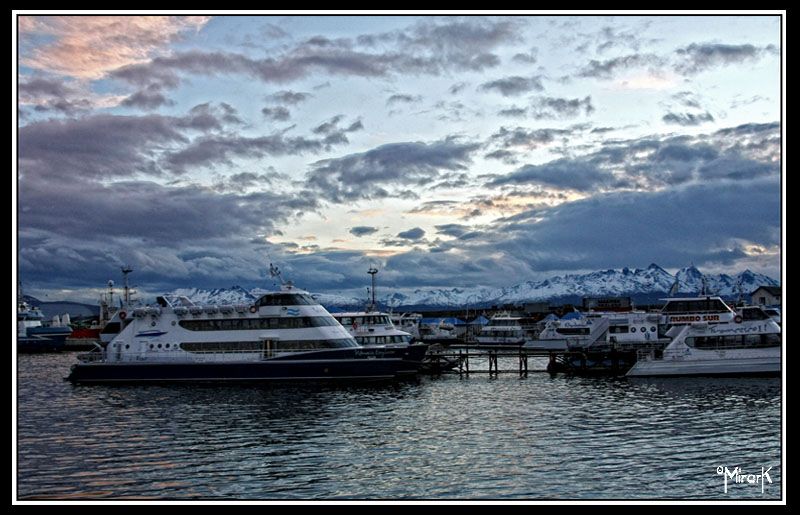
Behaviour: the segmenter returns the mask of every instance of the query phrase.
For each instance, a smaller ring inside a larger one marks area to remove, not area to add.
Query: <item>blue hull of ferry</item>
[[[46,328],[42,331],[28,329],[28,335],[17,339],[17,352],[23,353],[59,352],[65,349],[66,345],[66,340],[71,331],[67,332],[62,329],[59,331],[53,331]]]
[[[222,363],[112,362],[81,363],[74,365],[67,380],[81,384],[104,383],[173,382],[200,382],[213,381],[226,382],[251,381],[332,381],[385,380],[418,373],[427,346],[413,346],[405,349],[375,349],[351,348],[340,351],[326,351],[310,353],[300,356],[289,356],[258,361]]]

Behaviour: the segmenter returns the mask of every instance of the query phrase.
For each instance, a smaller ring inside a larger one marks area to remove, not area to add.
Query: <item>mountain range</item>
[[[380,296],[381,288],[377,287],[379,303],[384,307],[426,306],[430,307],[483,306],[542,301],[575,303],[584,297],[626,296],[650,302],[671,295],[694,296],[702,292],[734,299],[741,297],[747,299],[752,292],[760,286],[780,286],[779,282],[765,275],[746,270],[733,276],[725,274],[703,274],[694,266],[683,268],[674,275],[655,264],[642,269],[611,269],[582,274],[570,274],[552,277],[542,281],[529,281],[498,289],[482,288],[422,289],[389,291],[384,287],[385,294]],[[187,296],[197,303],[212,304],[250,303],[267,290],[259,289],[247,290],[238,286],[210,290],[190,289],[179,289],[172,293]],[[321,304],[328,306],[365,306],[366,299],[342,293],[322,293],[315,296]]]

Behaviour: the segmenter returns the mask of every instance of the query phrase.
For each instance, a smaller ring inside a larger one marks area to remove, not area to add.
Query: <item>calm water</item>
[[[408,383],[354,387],[312,386],[73,386],[61,380],[75,360],[75,353],[19,357],[18,385],[18,491],[20,498],[313,499],[317,498],[448,499],[504,499],[781,498],[780,456],[781,386],[778,379],[674,379],[617,381],[531,374],[526,380],[514,375],[428,378]],[[721,465],[756,473],[772,465],[763,497],[760,486],[729,483],[727,495],[715,468]]]

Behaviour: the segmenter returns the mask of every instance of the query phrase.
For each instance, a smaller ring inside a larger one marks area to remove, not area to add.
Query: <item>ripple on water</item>
[[[401,384],[332,387],[293,385],[208,385],[76,387],[62,380],[76,356],[67,353],[19,357],[18,393],[18,492],[24,498],[88,499],[92,498],[169,499],[456,498],[525,499],[780,498],[781,481],[780,456],[781,389],[779,380],[759,379],[731,380],[687,379],[619,381],[531,374],[526,380],[509,375],[490,380],[486,376],[429,378]],[[715,467],[740,465],[746,472],[772,465],[772,481],[762,498],[760,488],[737,484],[725,495]]]

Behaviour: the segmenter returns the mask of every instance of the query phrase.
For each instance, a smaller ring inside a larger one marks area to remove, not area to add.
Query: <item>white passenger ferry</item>
[[[416,373],[425,351],[425,346],[382,347],[364,348],[320,305],[306,292],[286,283],[279,291],[265,294],[252,305],[199,306],[184,298],[158,297],[158,305],[132,309],[126,326],[106,345],[79,357],[79,363],[73,366],[68,379],[75,383],[162,381],[318,380],[385,379]]]
[[[672,327],[667,334],[673,341],[660,353],[650,352],[639,358],[626,375],[630,377],[663,376],[718,375],[779,375],[781,371],[781,328],[758,306],[744,307],[729,320],[722,322],[716,320],[698,321]]]

